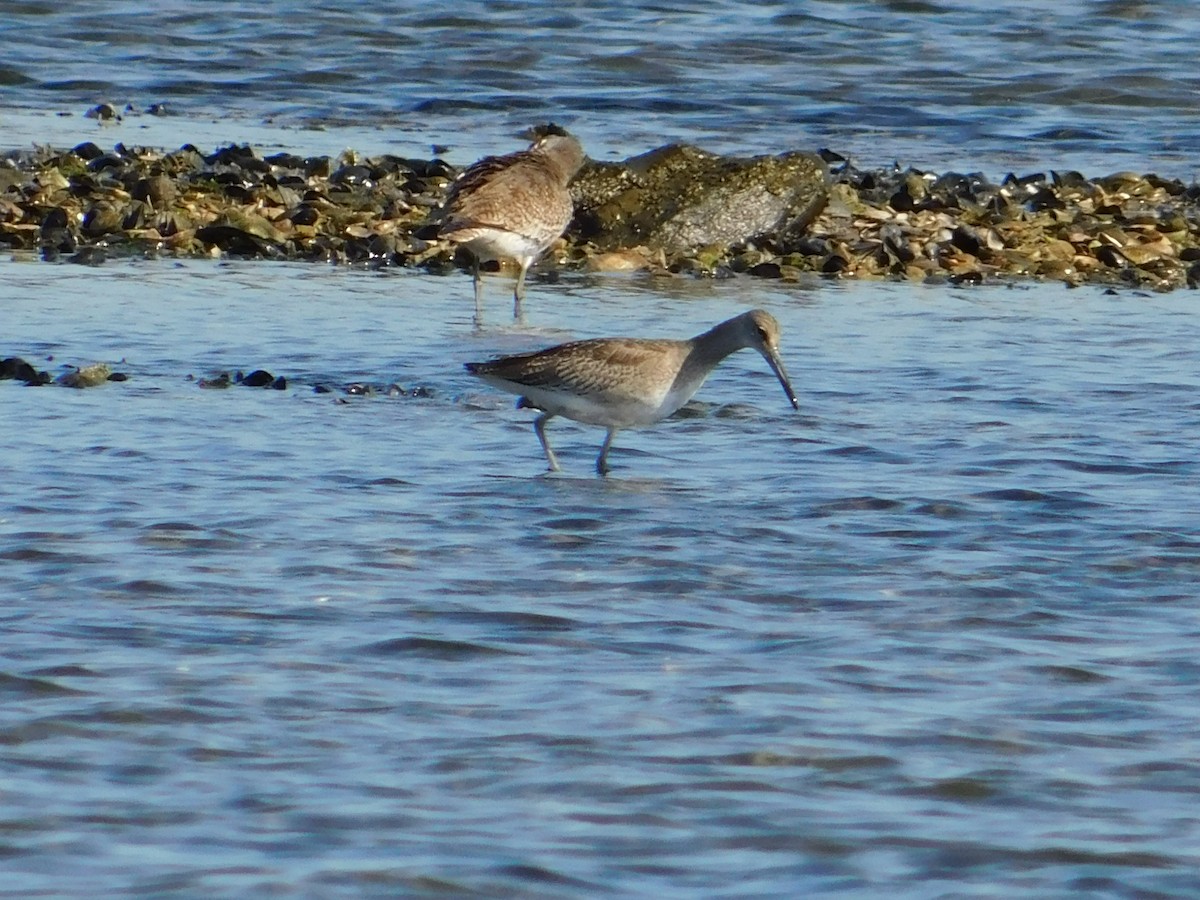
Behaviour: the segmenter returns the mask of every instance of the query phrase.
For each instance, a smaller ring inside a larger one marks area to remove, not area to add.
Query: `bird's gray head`
[[[542,154],[562,175],[565,182],[574,176],[582,166],[586,158],[584,151],[578,139],[569,133],[545,133],[531,146],[532,151]]]
[[[799,409],[799,404],[779,352],[779,345],[781,332],[779,324],[771,314],[761,309],[756,309],[744,314],[741,318],[747,345],[759,351],[775,373],[793,407]]]
[[[744,314],[742,318],[756,343],[778,352],[781,330],[778,321],[767,311],[760,309],[754,309]]]

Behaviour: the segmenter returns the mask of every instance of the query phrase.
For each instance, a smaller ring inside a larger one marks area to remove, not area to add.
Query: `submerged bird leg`
[[[480,270],[480,261],[478,256],[473,256],[473,281],[475,304],[475,325],[480,324],[482,320],[482,280]]]
[[[607,461],[607,457],[613,441],[618,429],[615,427],[609,427],[605,440],[601,448],[596,464],[596,470],[599,475],[604,476],[608,474],[610,470]]]
[[[551,414],[544,412],[536,418],[534,423],[535,431],[540,441],[546,456],[551,471],[559,471],[560,469],[555,453],[550,446],[545,433],[545,424],[551,418]]]

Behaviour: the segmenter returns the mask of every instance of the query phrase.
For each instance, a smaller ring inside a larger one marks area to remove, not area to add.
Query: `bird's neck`
[[[718,364],[728,356],[746,346],[742,336],[743,331],[740,320],[734,319],[719,324],[708,331],[692,339],[692,350],[688,357],[698,363],[710,368]]]
[[[568,183],[578,169],[563,153],[550,151],[540,148],[533,150],[540,155],[546,168],[564,185]]]

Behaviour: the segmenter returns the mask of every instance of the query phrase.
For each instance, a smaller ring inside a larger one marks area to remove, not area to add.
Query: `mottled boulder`
[[[112,374],[110,367],[102,362],[69,371],[60,375],[55,382],[66,387],[79,388],[93,387],[104,383],[110,379]]]
[[[643,245],[677,255],[710,245],[733,246],[763,236],[782,236],[786,241],[802,232],[824,206],[828,189],[827,165],[815,154],[797,152],[749,158],[721,157],[688,145],[670,145],[617,163],[591,162],[579,173],[571,187],[577,210],[570,232],[573,238],[589,241],[602,251]]]

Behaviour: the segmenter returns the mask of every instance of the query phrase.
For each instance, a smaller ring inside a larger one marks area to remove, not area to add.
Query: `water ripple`
[[[585,135],[586,144],[630,154],[676,140],[745,153],[831,145],[881,165],[896,157],[930,167],[1002,171],[1016,166],[1156,170],[1155,159],[1189,177],[1195,83],[1187,74],[1199,26],[1178,2],[1141,6],[1133,28],[1124,5],[1067,1],[1031,17],[1018,3],[891,4],[852,2],[800,12],[726,2],[672,3],[651,9],[624,2],[599,7],[489,4],[471,0],[449,13],[406,2],[365,13],[339,1],[300,10],[277,4],[270,15],[248,15],[224,1],[186,12],[123,2],[108,5],[102,15],[61,5],[10,3],[0,29],[9,51],[0,70],[0,102],[10,107],[66,105],[75,116],[100,100],[130,106],[126,126],[154,102],[200,118],[242,116],[323,128],[345,124],[407,135],[422,131],[421,143],[471,140],[463,121],[495,143],[536,121],[567,121]]]
[[[910,285],[772,287],[727,281],[689,298],[569,278],[530,302],[537,330],[520,341],[644,329],[689,335],[749,304],[770,306],[784,326],[784,354],[809,412],[784,416],[755,355],[734,355],[706,384],[692,416],[624,433],[611,478],[592,474],[598,431],[555,421],[565,473],[549,476],[527,413],[469,383],[459,364],[502,338],[470,330],[470,278],[390,279],[344,269],[141,262],[110,268],[0,266],[10,353],[53,343],[55,356],[137,359],[132,381],[74,393],[0,383],[7,415],[21,427],[0,463],[0,557],[5,577],[0,764],[6,775],[0,846],[10,890],[37,893],[370,896],[436,893],[518,896],[879,894],[1195,894],[1196,720],[1196,493],[1189,453],[1199,438],[1188,373],[1199,361],[1184,300],[1075,291],[1044,285],[1000,297]],[[298,386],[278,396],[204,392],[180,375],[224,354],[219,366],[270,358],[273,369],[385,378],[399,355],[435,389],[428,403],[371,398],[347,406]]]

